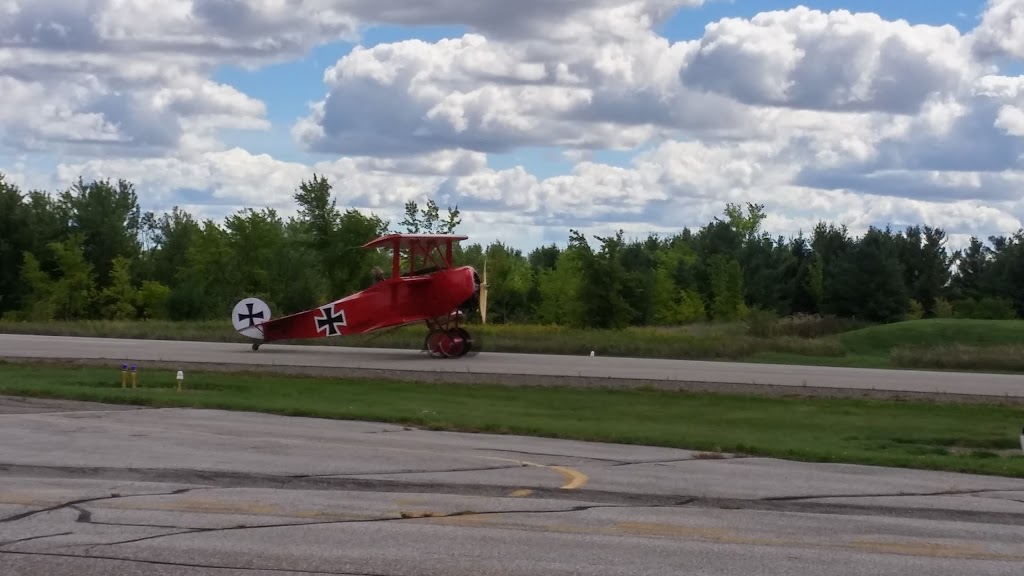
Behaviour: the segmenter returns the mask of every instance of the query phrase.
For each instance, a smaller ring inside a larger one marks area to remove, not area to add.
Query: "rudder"
[[[249,297],[238,302],[235,306],[232,313],[232,323],[236,332],[254,339],[264,339],[263,331],[261,325],[271,319],[271,312],[269,306],[259,298]]]

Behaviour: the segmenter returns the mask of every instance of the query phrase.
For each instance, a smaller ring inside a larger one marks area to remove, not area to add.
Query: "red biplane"
[[[264,343],[283,340],[320,338],[361,334],[423,322],[428,328],[424,347],[434,358],[460,358],[474,349],[473,338],[462,325],[467,310],[478,309],[482,320],[486,322],[486,264],[483,279],[472,266],[453,267],[453,243],[468,237],[448,234],[390,234],[378,238],[362,246],[367,249],[386,247],[391,249],[391,276],[378,281],[371,287],[319,307],[279,318],[272,318],[269,306],[257,298],[246,298],[236,304],[232,314],[233,327],[241,334],[257,340],[251,347],[256,351]],[[402,272],[402,251],[407,251],[408,269]]]

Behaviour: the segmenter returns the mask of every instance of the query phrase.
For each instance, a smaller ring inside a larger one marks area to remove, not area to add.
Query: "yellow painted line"
[[[571,490],[580,488],[586,484],[589,479],[587,475],[577,470],[570,468],[559,466],[550,466],[550,468],[562,474],[568,481],[568,482],[560,488],[564,489]]]
[[[479,457],[495,460],[513,462],[526,466],[549,469],[561,474],[566,481],[560,488],[568,490],[577,489],[585,485],[589,479],[587,475],[577,470],[571,468],[560,466],[546,465],[527,461],[497,457]]]
[[[462,458],[514,463],[523,466],[542,468],[554,471],[562,475],[566,482],[559,488],[568,490],[577,489],[583,486],[589,481],[589,477],[582,472],[568,467],[548,465],[527,461],[509,458],[458,453],[453,454],[429,450],[420,450],[409,448],[403,448],[387,446],[368,446],[336,443],[332,446],[361,449],[412,453],[420,455],[433,454]],[[423,474],[439,473],[448,473],[443,470],[437,471],[424,471]],[[379,475],[388,475],[387,471],[381,471]],[[345,473],[338,473],[337,476],[345,476]]]
[[[461,453],[451,453],[434,450],[423,450],[411,448],[405,448],[390,446],[364,445],[341,443],[329,443],[334,447],[364,450],[400,452],[422,455],[431,454],[460,458],[514,463],[525,466],[548,469],[559,473],[567,481],[559,488],[570,490],[579,488],[585,485],[589,480],[588,476],[580,471],[566,467],[541,464],[517,459]],[[450,473],[443,470],[425,471],[422,474],[435,474]],[[382,471],[378,474],[384,476],[390,474],[386,471]],[[338,472],[335,476],[347,476],[342,472]]]
[[[533,494],[533,490],[527,489],[518,489],[511,492],[508,496],[515,497],[524,497],[529,496]]]
[[[461,453],[454,453],[389,446],[340,443],[326,442],[329,446],[362,450],[401,452],[423,455],[433,454],[459,458],[509,462],[521,465],[548,469],[560,474],[567,481],[559,488],[569,490],[578,489],[586,484],[589,480],[588,476],[577,470],[566,467],[548,465],[508,458]],[[224,436],[220,433],[201,431],[188,431],[193,434],[217,437]],[[147,426],[148,430],[162,430],[174,432],[180,431],[179,429],[156,426]],[[277,442],[296,443],[302,442],[302,440],[273,438]],[[424,471],[423,474],[438,473],[447,473],[443,470],[436,471]],[[135,425],[123,424],[122,428],[136,428]],[[334,476],[346,476],[345,472],[339,472]],[[379,475],[388,475],[388,471],[381,471]],[[494,451],[501,451],[495,447]],[[31,414],[27,416],[38,416]],[[42,417],[47,415],[37,415]]]

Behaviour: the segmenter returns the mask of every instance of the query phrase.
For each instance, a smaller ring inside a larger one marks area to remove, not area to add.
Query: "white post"
[[[177,391],[181,392],[182,388],[182,384],[184,377],[183,372],[184,371],[181,370],[177,371],[176,379],[177,381]]]

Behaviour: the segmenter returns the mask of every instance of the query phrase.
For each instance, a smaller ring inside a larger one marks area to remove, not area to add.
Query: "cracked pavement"
[[[323,574],[388,576],[581,575],[796,575],[1019,575],[1024,561],[1024,480],[859,466],[798,463],[761,458],[713,457],[683,450],[507,436],[422,431],[390,425],[192,409],[144,409],[68,401],[0,399],[0,574],[226,576]]]

